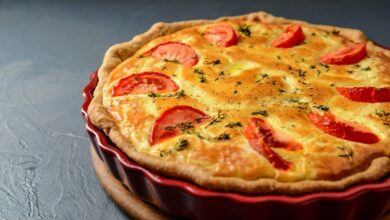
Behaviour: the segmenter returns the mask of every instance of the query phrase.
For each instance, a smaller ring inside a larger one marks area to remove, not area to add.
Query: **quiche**
[[[188,180],[208,189],[255,194],[268,193],[299,194],[317,191],[341,190],[349,186],[379,180],[390,174],[390,52],[367,40],[363,33],[358,30],[311,24],[301,21],[275,17],[263,11],[240,16],[219,18],[215,20],[199,20],[170,23],[158,23],[145,33],[134,37],[131,41],[115,45],[109,49],[98,72],[99,82],[88,110],[92,122],[106,133],[112,142],[137,163],[158,173]]]

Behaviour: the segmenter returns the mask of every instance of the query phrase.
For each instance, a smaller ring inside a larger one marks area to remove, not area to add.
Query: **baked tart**
[[[349,186],[378,180],[388,175],[390,170],[390,53],[367,39],[361,31],[337,27],[309,24],[305,22],[276,17],[262,11],[241,16],[220,18],[215,20],[199,20],[170,23],[158,23],[145,33],[134,37],[131,41],[115,45],[108,50],[98,73],[99,82],[87,111],[94,125],[103,130],[113,143],[137,163],[158,173],[187,180],[210,189],[254,194],[267,193],[298,194],[317,191],[341,190]]]

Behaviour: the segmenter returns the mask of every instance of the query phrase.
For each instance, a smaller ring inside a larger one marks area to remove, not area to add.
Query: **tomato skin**
[[[113,96],[119,96],[133,94],[143,94],[153,92],[157,93],[176,92],[179,88],[177,84],[169,77],[161,73],[155,72],[144,72],[140,73],[133,74],[125,78],[122,78],[114,88],[113,91]]]
[[[390,102],[390,88],[388,87],[383,88],[367,87],[354,87],[350,88],[346,87],[340,87],[336,88],[336,90],[339,94],[353,101],[359,102],[374,103],[386,102]]]
[[[204,36],[208,42],[216,45],[220,47],[228,47],[234,45],[236,45],[238,41],[238,38],[234,30],[231,26],[224,24],[220,24],[218,25],[210,26],[205,30],[204,35]]]
[[[171,41],[173,42],[167,42],[159,44],[154,47],[150,50],[143,54],[143,56],[149,56],[149,55],[156,59],[165,59],[171,61],[178,61],[179,63],[189,67],[193,66],[197,64],[199,59],[196,53],[193,48],[186,44],[179,42],[175,42]]]
[[[302,149],[302,146],[286,137],[283,137],[274,130],[268,123],[263,120],[259,118],[252,117],[248,119],[248,123],[244,131],[244,135],[253,149],[255,150],[263,156],[277,169],[283,170],[287,170],[291,167],[291,163],[285,160],[272,150],[271,147],[280,148],[285,148],[291,150],[298,150]]]
[[[379,138],[375,134],[371,133],[368,129],[361,126],[353,126],[352,124],[338,120],[337,120],[333,114],[327,112],[322,115],[317,113],[311,112],[308,117],[311,123],[324,132],[330,135],[343,139],[350,141],[368,144],[373,144],[378,142]]]
[[[287,27],[282,34],[272,41],[272,46],[278,48],[288,48],[293,47],[303,42],[305,38],[304,34],[300,25],[298,24],[292,24],[288,26]]]
[[[171,108],[162,113],[155,121],[153,126],[151,130],[151,133],[149,137],[149,141],[152,146],[156,144],[160,143],[167,139],[171,138],[178,135],[182,133],[182,131],[178,125],[183,124],[189,123],[193,126],[199,125],[204,123],[208,121],[211,117],[201,111],[190,106],[183,105],[179,105]]]
[[[345,65],[354,64],[359,62],[366,57],[367,53],[366,48],[366,44],[362,43],[358,44],[355,44],[348,46],[340,48],[323,56],[320,61],[324,64]]]

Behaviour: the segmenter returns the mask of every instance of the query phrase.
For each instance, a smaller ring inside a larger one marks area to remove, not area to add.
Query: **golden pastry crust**
[[[383,110],[390,111],[390,104],[377,104],[369,108],[361,109],[362,103],[354,103],[340,97],[334,98],[329,83],[335,81],[347,85],[358,85],[356,80],[337,74],[319,74],[315,80],[311,79],[314,89],[307,90],[293,78],[277,76],[272,68],[279,63],[278,59],[284,59],[289,64],[279,68],[281,72],[303,66],[293,63],[298,59],[293,59],[286,53],[274,54],[276,61],[270,64],[262,61],[251,56],[251,60],[239,58],[240,51],[230,50],[229,56],[238,61],[231,65],[220,65],[214,66],[206,63],[218,58],[222,63],[229,63],[217,52],[201,51],[207,58],[200,58],[199,64],[192,69],[181,68],[179,72],[177,64],[165,62],[160,65],[147,65],[148,60],[135,59],[140,55],[159,43],[178,39],[181,35],[196,36],[191,45],[198,50],[205,46],[196,43],[202,36],[195,33],[211,23],[227,23],[233,26],[248,23],[255,27],[268,28],[279,28],[292,22],[301,24],[305,32],[313,33],[307,40],[313,39],[324,33],[336,33],[330,37],[341,46],[345,42],[367,42],[369,55],[374,54],[377,60],[371,61],[379,63],[372,72],[379,72],[380,80],[370,82],[378,86],[389,85],[389,67],[386,61],[390,60],[390,53],[368,41],[361,31],[321,25],[312,25],[305,22],[275,17],[262,11],[241,16],[220,18],[216,20],[201,20],[169,23],[157,23],[150,30],[128,42],[115,45],[108,50],[99,71],[99,82],[88,110],[89,115],[93,123],[104,131],[115,144],[136,162],[154,171],[176,177],[188,179],[202,186],[218,190],[235,191],[247,193],[274,193],[297,194],[315,191],[339,190],[354,184],[375,181],[390,173],[389,129],[381,125],[382,121],[369,112],[379,107]],[[294,162],[293,168],[286,172],[274,168],[263,158],[250,149],[242,136],[243,128],[231,129],[225,125],[230,122],[242,122],[263,105],[253,105],[260,101],[252,97],[277,97],[279,102],[267,100],[267,119],[280,130],[304,144],[303,150],[298,152],[276,149],[277,153]],[[215,136],[223,132],[228,132],[232,140],[219,142],[211,144],[187,133],[150,148],[146,139],[151,126],[156,117],[170,107],[187,103],[215,117],[220,110],[229,109],[227,118],[221,123],[210,126],[205,134]],[[305,111],[314,109],[316,105],[322,104],[329,98],[327,104],[346,119],[351,119],[357,116],[365,116],[359,122],[365,124],[364,119],[370,120],[370,128],[375,130],[382,140],[378,143],[368,146],[333,138],[320,132],[306,121]],[[186,95],[180,99],[172,98],[152,98],[143,96],[130,98],[113,98],[110,94],[118,80],[135,71],[141,72],[147,67],[145,71],[157,71],[164,67],[166,75],[173,76],[177,71],[181,78],[176,81],[191,83],[188,85],[180,84],[184,89]],[[191,72],[195,68],[202,68],[216,85],[212,87],[198,82],[196,75]],[[171,152],[169,147],[184,136],[190,143],[190,148],[179,152]],[[297,88],[304,90],[305,96],[312,97],[308,107],[299,106],[303,102],[292,95]],[[254,86],[263,86],[267,94],[255,93]],[[338,156],[348,153],[351,148],[354,153],[354,158]],[[244,78],[241,73],[234,77],[235,69],[248,72]],[[217,74],[224,70],[232,75],[224,78]],[[316,53],[304,48],[297,55]],[[346,67],[336,67],[335,73],[346,71]],[[320,40],[313,49],[324,49]],[[254,66],[260,62],[264,68],[269,64],[269,70]],[[258,37],[250,40],[260,41],[268,38]],[[218,102],[225,103],[222,109],[214,106],[218,106]],[[267,80],[258,85],[249,82]],[[198,98],[200,90],[207,98]],[[262,56],[269,61],[269,51]],[[236,50],[251,46],[250,42]],[[130,65],[141,66],[132,70]],[[144,109],[155,106],[150,112]],[[254,74],[255,70],[264,74]],[[272,72],[265,77],[264,72]],[[310,61],[301,60],[309,65]],[[358,108],[362,114],[356,113]],[[291,88],[291,83],[296,89]],[[123,75],[124,70],[128,71]]]

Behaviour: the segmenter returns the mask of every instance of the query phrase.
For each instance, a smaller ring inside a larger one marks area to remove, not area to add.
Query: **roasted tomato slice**
[[[348,46],[340,48],[334,51],[327,54],[321,58],[321,63],[327,64],[344,65],[354,64],[359,62],[360,61],[365,58],[367,52],[366,51],[366,46],[363,42],[359,44],[355,44]]]
[[[297,45],[303,42],[305,38],[304,34],[300,25],[298,24],[292,24],[288,26],[287,27],[282,34],[272,41],[272,45],[273,47],[282,48],[289,48]]]
[[[149,141],[152,146],[172,137],[176,136],[184,132],[188,132],[194,128],[194,126],[202,124],[209,120],[211,117],[199,110],[189,106],[180,105],[174,107],[167,110],[158,117],[154,123],[152,128],[150,137]]]
[[[300,144],[282,135],[277,133],[268,123],[263,120],[259,118],[252,117],[249,120],[244,132],[244,136],[248,141],[252,148],[265,157],[275,168],[283,170],[288,170],[291,166],[290,162],[286,161],[271,149],[271,147],[278,148],[285,148],[291,150],[297,150],[302,148]]]
[[[237,35],[232,27],[226,24],[220,24],[218,25],[210,26],[205,30],[204,35],[204,36],[208,42],[216,45],[220,47],[228,47],[234,45],[236,45],[238,41]]]
[[[338,87],[336,89],[339,94],[353,101],[360,102],[374,103],[385,102],[390,102],[390,88],[388,87],[383,88],[367,87],[354,87],[350,88],[346,87]]]
[[[355,142],[363,143],[368,144],[372,144],[376,143],[380,140],[376,135],[371,132],[366,128],[360,125],[355,125],[351,123],[344,122],[336,119],[334,115],[328,112],[324,113],[323,115],[313,112],[308,115],[310,120],[317,128],[330,135],[343,139]]]
[[[193,48],[186,44],[179,42],[165,42],[154,47],[149,51],[143,54],[144,56],[148,56],[150,55],[156,59],[165,59],[171,61],[176,61],[184,65],[189,66],[193,66],[197,64],[199,59]]]
[[[179,88],[175,82],[167,76],[161,73],[155,72],[143,72],[141,73],[133,74],[127,77],[120,80],[118,84],[114,87],[113,92],[113,96],[119,96],[131,94],[140,94],[153,92],[158,93],[176,92]]]

